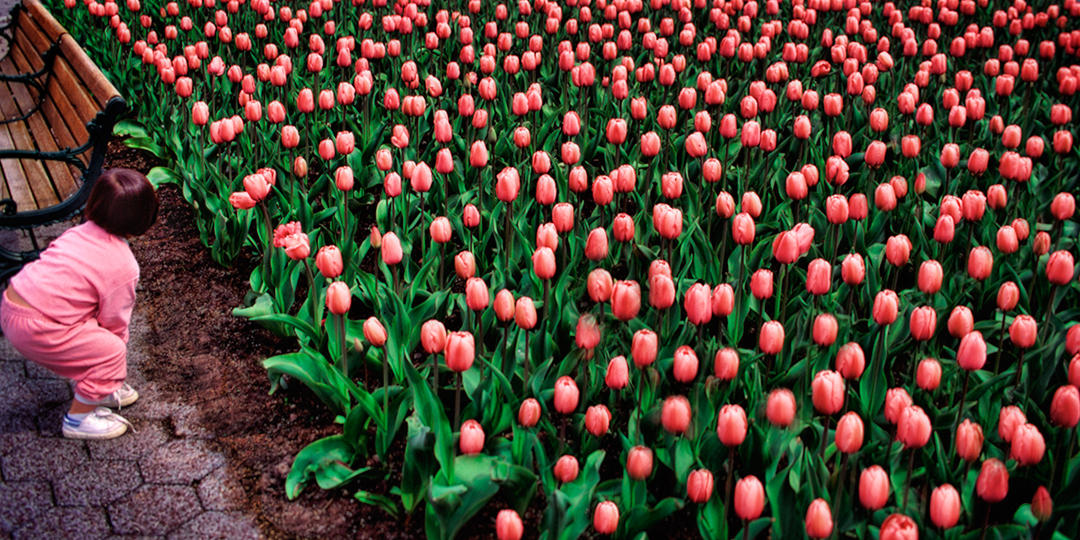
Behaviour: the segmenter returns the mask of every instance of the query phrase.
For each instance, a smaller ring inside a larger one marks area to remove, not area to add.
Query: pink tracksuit
[[[126,240],[110,233],[90,220],[64,232],[41,253],[40,259],[28,264],[10,280],[10,285],[32,308],[13,304],[5,294],[0,305],[0,322],[4,335],[18,351],[28,359],[63,377],[74,380],[76,396],[87,402],[99,401],[119,388],[126,377],[126,350],[129,323],[134,304],[139,268]]]

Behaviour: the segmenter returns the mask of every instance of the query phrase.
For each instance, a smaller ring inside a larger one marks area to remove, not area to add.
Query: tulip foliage
[[[1074,142],[1080,73],[1080,4],[950,0],[903,5],[839,0],[465,1],[446,7],[423,0],[319,0],[306,4],[241,1],[68,0],[58,14],[136,102],[137,121],[124,125],[129,144],[153,151],[167,162],[150,177],[178,184],[197,211],[201,237],[222,263],[253,256],[249,301],[235,312],[297,341],[297,351],[264,360],[272,381],[304,384],[339,418],[340,432],[312,443],[296,456],[286,487],[292,498],[307,484],[346,489],[398,519],[420,513],[428,537],[451,538],[488,505],[498,538],[520,538],[526,529],[550,539],[596,534],[624,537],[697,532],[704,536],[924,538],[1078,536],[1080,379],[1075,191],[1080,165]],[[387,493],[360,489],[390,480],[397,484]]]

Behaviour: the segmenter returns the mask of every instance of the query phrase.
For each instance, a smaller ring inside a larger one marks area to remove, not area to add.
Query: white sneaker
[[[92,405],[98,405],[111,408],[120,408],[128,406],[135,402],[139,397],[138,392],[125,382],[120,388],[115,391],[109,396],[102,399],[94,403],[89,403]]]
[[[134,431],[132,424],[121,416],[104,407],[98,407],[81,420],[72,419],[69,415],[64,415],[62,432],[65,438],[99,440],[116,438],[125,433],[129,427]]]

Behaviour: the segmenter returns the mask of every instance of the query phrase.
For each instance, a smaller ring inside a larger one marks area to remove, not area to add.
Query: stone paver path
[[[152,361],[144,346],[148,326],[137,304],[131,327],[128,361],[128,382],[141,392],[139,401],[120,412],[135,425],[137,431],[110,441],[72,441],[60,436],[61,419],[73,396],[69,382],[25,360],[5,339],[0,338],[0,538],[106,538],[119,535],[158,538],[259,538],[257,523],[240,508],[242,489],[229,475],[224,455],[214,450],[211,434],[200,428],[195,407],[161,400],[158,389],[140,375],[139,366]],[[0,244],[7,245],[20,241],[9,233],[0,235]],[[46,240],[63,230],[61,225]]]

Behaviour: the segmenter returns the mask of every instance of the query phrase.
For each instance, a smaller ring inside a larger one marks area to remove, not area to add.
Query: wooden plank
[[[65,198],[76,191],[78,176],[73,177],[70,166],[66,163],[54,160],[44,160],[43,164],[49,173],[50,181],[61,200]],[[39,109],[36,113],[27,118],[26,123],[33,138],[36,150],[47,152],[54,152],[59,150],[57,143],[45,122],[44,117]],[[14,98],[14,102],[21,114],[25,114],[33,109],[35,105],[34,99],[30,96],[26,85],[12,83],[8,86]]]
[[[37,208],[43,208],[57,204],[59,200],[44,168],[40,160],[26,159],[19,160],[23,170],[24,176],[32,192]],[[37,150],[24,121],[6,123],[13,148],[25,150]],[[0,100],[0,109],[7,118],[14,118],[22,114],[9,94],[8,99]]]
[[[103,109],[109,100],[120,95],[117,90],[101,71],[91,60],[85,52],[70,35],[63,35],[60,41],[62,53],[74,71],[81,79],[98,103],[99,108]]]
[[[19,211],[34,209],[36,207],[19,160],[9,159],[0,159],[0,167],[3,171],[6,190],[14,200]],[[8,131],[7,126],[0,126],[0,149],[16,149]]]
[[[43,5],[37,0],[23,0],[23,5],[25,9],[24,15],[28,15],[51,37],[53,41],[57,38],[66,33],[66,31],[63,27]]]
[[[42,109],[54,134],[59,130],[66,130],[70,135],[70,140],[63,143],[68,147],[76,147],[89,138],[84,124],[79,121],[74,109],[54,76],[46,89],[48,96],[44,101]],[[13,54],[16,65],[20,70],[25,70],[30,60],[22,56]],[[59,135],[56,140],[63,140]]]
[[[74,74],[71,67],[65,58],[59,57],[54,61],[52,82],[58,82],[62,93],[68,100],[81,123],[84,124],[92,120],[101,109],[90,94],[88,90]],[[50,85],[49,94],[54,97],[57,95]]]

